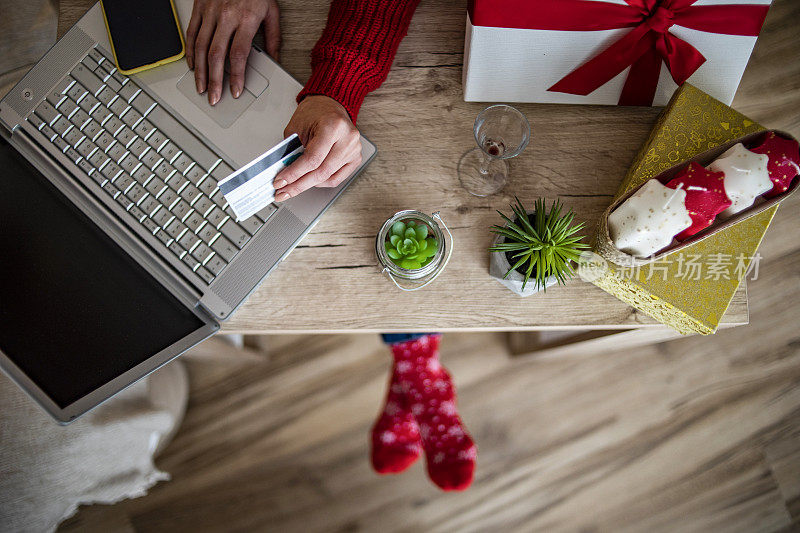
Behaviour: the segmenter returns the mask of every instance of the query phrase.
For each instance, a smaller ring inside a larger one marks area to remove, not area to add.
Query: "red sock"
[[[421,439],[417,423],[412,415],[399,381],[397,371],[393,368],[393,373],[390,381],[385,405],[383,410],[372,429],[372,443],[371,460],[374,469],[380,474],[398,473],[409,467],[422,453]]]
[[[438,350],[440,335],[427,335],[417,339],[391,345],[395,360],[395,367],[412,413],[418,424],[427,460],[428,472],[432,481],[444,490],[464,490],[472,483],[477,450],[471,438],[466,431],[456,409],[456,397],[451,378],[446,370],[438,361]]]

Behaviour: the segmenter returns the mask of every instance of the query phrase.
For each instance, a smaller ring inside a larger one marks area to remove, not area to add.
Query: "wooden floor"
[[[503,334],[446,334],[442,358],[451,369],[459,388],[461,412],[480,449],[474,487],[462,494],[443,494],[428,482],[421,462],[401,476],[381,477],[369,470],[367,433],[383,396],[389,361],[387,351],[374,335],[266,338],[273,356],[268,360],[254,353],[240,359],[187,359],[193,389],[185,424],[157,462],[174,477],[154,488],[146,497],[114,505],[84,508],[62,528],[71,531],[474,531],[786,531],[800,528],[800,332],[797,315],[800,292],[800,249],[796,237],[799,196],[782,207],[760,251],[764,257],[757,280],[750,282],[751,324],[704,338],[687,338],[625,352],[592,354],[580,351],[564,356],[513,360],[507,355]]]

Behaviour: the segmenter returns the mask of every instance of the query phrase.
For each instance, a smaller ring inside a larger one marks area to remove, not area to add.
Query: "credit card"
[[[238,221],[245,220],[273,202],[275,190],[273,186],[273,181],[276,175],[303,153],[303,147],[297,135],[293,134],[282,142],[225,178],[218,182],[218,187],[233,210]]]

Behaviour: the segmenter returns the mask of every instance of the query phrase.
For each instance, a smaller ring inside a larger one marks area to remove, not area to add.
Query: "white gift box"
[[[594,104],[617,104],[629,72],[630,66],[586,96],[547,90],[571,72],[596,56],[632,30],[632,26],[594,31],[570,31],[473,25],[473,17],[478,20],[481,15],[475,15],[474,4],[482,4],[483,9],[507,9],[513,19],[513,5],[482,0],[472,0],[467,20],[463,75],[464,99],[470,101]],[[676,22],[667,31],[691,45],[707,59],[686,81],[726,104],[731,103],[756,41],[756,36],[722,34],[687,28]],[[665,105],[678,87],[663,60],[652,105]],[[769,6],[771,0],[699,0],[691,6],[725,6],[750,5]],[[624,0],[585,0],[610,4],[627,5]],[[528,0],[530,6],[536,6],[538,0]]]

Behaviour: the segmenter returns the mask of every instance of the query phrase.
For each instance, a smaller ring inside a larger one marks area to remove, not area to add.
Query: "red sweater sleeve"
[[[361,105],[367,93],[379,87],[386,78],[400,42],[407,32],[409,23],[420,0],[332,0],[327,25],[311,53],[312,75],[296,99],[299,103],[306,95],[319,94],[328,96],[343,104],[355,123]]]

